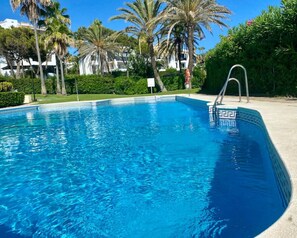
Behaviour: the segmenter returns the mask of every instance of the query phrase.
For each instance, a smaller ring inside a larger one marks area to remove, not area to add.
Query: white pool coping
[[[269,135],[287,170],[290,176],[292,187],[292,196],[288,207],[282,216],[270,227],[259,235],[257,237],[282,238],[289,238],[297,237],[297,192],[296,194],[297,183],[297,128],[296,124],[297,120],[297,100],[292,100],[268,98],[251,98],[250,103],[243,102],[239,103],[236,97],[225,97],[222,107],[235,108],[239,107],[256,110],[260,113],[263,119]],[[167,95],[165,96],[157,96],[113,99],[94,101],[89,101],[35,105],[29,106],[31,105],[17,107],[0,109],[0,114],[10,111],[36,110],[41,109],[60,108],[72,106],[80,106],[89,105],[96,106],[100,104],[119,104],[160,101],[171,100],[176,96],[174,95]],[[183,96],[208,102],[212,102],[215,100],[215,96],[196,94],[192,94],[190,95],[176,95],[179,96]]]

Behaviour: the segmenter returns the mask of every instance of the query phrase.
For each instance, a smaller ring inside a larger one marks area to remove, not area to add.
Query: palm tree
[[[132,3],[126,3],[127,8],[120,8],[119,11],[123,12],[121,15],[115,16],[110,19],[112,20],[119,19],[124,20],[129,22],[133,25],[124,30],[129,33],[135,34],[138,38],[145,34],[146,37],[146,42],[148,43],[151,62],[153,69],[154,75],[162,91],[167,91],[161,79],[157,70],[156,60],[155,58],[154,41],[157,34],[158,26],[162,19],[160,16],[162,12],[161,9],[163,0],[136,0]]]
[[[179,25],[181,24],[185,27],[187,34],[188,42],[187,44],[189,52],[189,67],[191,78],[193,77],[194,55],[195,51],[194,46],[194,42],[195,34],[199,39],[204,33],[204,29],[205,29],[211,32],[212,31],[211,24],[219,25],[217,26],[222,27],[228,27],[222,20],[226,19],[228,14],[231,14],[230,10],[223,6],[218,4],[215,0],[165,0],[168,5],[166,11],[166,15],[165,19],[169,20],[171,23],[171,29],[173,29],[175,25]],[[171,34],[171,32],[168,33]],[[190,85],[191,88],[191,82]]]
[[[60,9],[60,3],[54,1],[51,5],[46,8],[45,15],[45,20],[39,23],[46,26],[45,46],[52,49],[56,56],[56,72],[57,90],[57,94],[67,95],[66,90],[64,76],[63,63],[63,59],[67,53],[67,48],[71,42],[70,33],[68,26],[71,22],[69,17],[70,16],[66,15],[67,8]],[[60,85],[59,73],[58,60],[60,63],[61,76],[62,86],[62,91]]]
[[[43,72],[42,63],[40,53],[38,36],[37,29],[37,25],[40,14],[44,7],[45,7],[51,4],[51,0],[10,0],[10,4],[11,4],[13,10],[20,8],[20,11],[22,15],[26,15],[33,25],[35,37],[35,41],[38,60],[40,72],[41,86],[41,92],[44,96],[45,95],[47,94],[45,82]]]
[[[79,53],[79,58],[84,58],[88,56],[95,56],[98,63],[97,72],[99,74],[104,74],[104,63],[108,71],[109,71],[108,59],[114,57],[115,52],[119,51],[119,44],[115,41],[119,35],[118,33],[115,33],[103,27],[101,21],[95,20],[93,24],[89,28],[82,31],[77,42],[78,49]]]
[[[181,57],[182,59],[182,51],[186,43],[186,37],[185,32],[182,26],[183,25],[176,25],[172,30],[172,34],[168,35],[168,33],[170,30],[169,28],[170,24],[167,24],[162,27],[161,32],[161,40],[159,44],[158,45],[158,53],[161,55],[165,54],[166,55],[170,57],[173,53],[177,57],[179,65],[180,73],[182,72]]]

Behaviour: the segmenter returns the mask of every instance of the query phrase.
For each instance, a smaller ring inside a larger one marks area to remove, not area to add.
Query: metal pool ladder
[[[238,85],[239,93],[239,102],[241,102],[241,85],[238,79],[234,78],[230,78],[232,72],[235,68],[239,68],[238,67],[243,69],[245,78],[246,94],[247,98],[247,102],[249,102],[249,92],[248,83],[247,72],[244,66],[240,65],[241,64],[237,64],[233,66],[232,66],[230,70],[226,81],[223,87],[218,95],[215,100],[213,105],[213,109],[214,113],[216,111],[216,107],[218,104],[222,104],[223,99],[225,95],[228,84],[231,81],[236,81]]]

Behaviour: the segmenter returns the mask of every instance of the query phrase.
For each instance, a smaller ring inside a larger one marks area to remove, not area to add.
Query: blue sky
[[[60,0],[61,6],[67,8],[72,21],[71,29],[75,31],[79,26],[89,26],[95,18],[101,20],[106,27],[116,30],[122,30],[127,24],[123,21],[108,21],[110,17],[119,13],[117,9],[125,5],[123,4],[133,0]],[[226,23],[231,27],[235,26],[248,20],[260,15],[262,11],[267,9],[270,6],[280,6],[282,0],[242,0],[238,1],[234,0],[218,0],[218,3],[227,7],[233,12],[230,18]],[[214,27],[213,30],[213,35],[207,34],[206,38],[199,44],[207,49],[206,50],[213,48],[219,41],[219,35],[227,35],[227,29],[221,29]],[[15,19],[23,21],[27,21],[26,17],[21,17],[18,12],[13,12],[9,4],[9,0],[1,0],[0,21],[9,18]]]

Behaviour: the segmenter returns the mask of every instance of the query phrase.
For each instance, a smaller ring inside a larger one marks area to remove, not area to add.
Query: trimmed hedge
[[[25,95],[23,92],[1,92],[0,95],[0,108],[14,106],[22,105],[24,103],[24,99]]]
[[[41,94],[41,83],[40,79],[36,78],[32,79],[33,78],[16,79],[10,78],[5,80],[13,84],[13,87],[14,89],[20,91],[18,92],[23,92],[26,94],[32,94],[33,92],[33,84],[34,86],[34,90],[36,94]],[[47,91],[49,94],[53,94],[56,92],[55,85],[55,80],[54,78],[50,78],[45,80],[46,84]]]
[[[287,0],[282,2],[282,7],[271,7],[256,18],[230,30],[227,37],[221,37],[221,42],[213,49],[208,52],[206,59],[207,79],[205,85],[205,92],[217,94],[224,84],[230,68],[235,64],[242,64],[247,70],[249,82],[249,87],[251,95],[262,95],[273,96],[277,95],[286,96],[297,96],[297,29],[296,25],[297,19],[297,0]],[[239,79],[244,82],[243,71],[237,68],[231,76]],[[234,93],[238,94],[237,84],[231,83],[228,92],[232,94]]]
[[[146,79],[133,78],[129,78],[122,76],[115,78],[111,76],[87,75],[67,75],[65,79],[66,90],[68,94],[75,94],[76,92],[75,81],[77,81],[78,90],[80,94],[125,94],[129,95],[136,94],[144,94],[149,92]],[[41,84],[40,79],[35,78],[35,79],[26,78],[24,79],[11,79],[7,78],[6,81],[13,83],[15,89],[26,94],[33,94],[33,86],[34,84],[35,93],[40,95],[41,91]],[[45,80],[46,84],[47,93],[52,94],[56,94],[56,78],[50,78]]]
[[[150,90],[147,86],[147,79],[145,78],[132,77],[128,78],[125,76],[113,77],[110,75],[106,76],[94,75],[67,75],[65,78],[65,83],[67,94],[76,94],[76,89],[75,80],[77,83],[79,94],[126,94],[124,95],[143,94],[150,93]],[[36,95],[41,93],[41,84],[40,79],[29,79],[31,78],[17,79],[8,78],[5,80],[10,82],[14,85],[14,89],[20,92],[24,92],[26,94],[33,94],[33,84]],[[184,76],[174,69],[170,69],[164,72],[161,72],[161,77],[167,89],[171,91],[175,90],[184,89]],[[204,80],[202,70],[194,71],[193,88],[199,88]],[[56,78],[50,78],[45,80],[46,84],[47,94],[56,94]],[[159,91],[158,84],[154,91],[155,92]]]

